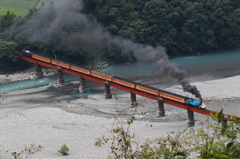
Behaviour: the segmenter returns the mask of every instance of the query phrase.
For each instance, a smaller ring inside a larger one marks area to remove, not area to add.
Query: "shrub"
[[[162,137],[155,139],[151,141],[146,141],[144,144],[140,145],[133,140],[135,138],[135,134],[131,134],[129,131],[129,126],[134,122],[134,118],[124,121],[117,120],[117,121],[114,127],[111,131],[113,137],[107,138],[103,136],[101,138],[97,138],[95,145],[100,147],[106,143],[110,143],[111,155],[110,157],[119,159],[123,158],[127,159],[132,158],[141,159],[145,158],[150,159],[158,159],[163,158],[167,159],[184,158],[198,158],[202,159],[211,158],[217,158],[221,159],[228,158],[240,158],[240,143],[237,139],[240,133],[239,123],[236,121],[234,116],[231,117],[233,121],[226,123],[223,128],[221,124],[222,122],[223,112],[221,111],[210,117],[217,123],[213,124],[208,124],[206,128],[196,129],[192,128],[177,132],[170,132],[166,137]]]
[[[25,149],[20,152],[12,152],[11,155],[15,158],[13,159],[18,159],[27,158],[25,159],[31,158],[31,154],[32,155],[42,151],[44,147],[40,145],[39,146],[35,146],[35,144],[31,144],[30,146],[26,146]]]
[[[62,146],[59,151],[62,155],[68,155],[69,148],[65,145],[67,144],[62,145]]]

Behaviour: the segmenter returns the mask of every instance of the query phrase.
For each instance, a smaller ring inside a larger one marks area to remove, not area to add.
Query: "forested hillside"
[[[205,52],[211,50],[232,48],[240,46],[240,1],[238,0],[93,0],[88,3],[87,12],[92,12],[103,25],[112,33],[119,36],[130,39],[136,42],[146,44],[155,45],[153,46],[161,45],[166,47],[169,54],[194,54],[200,52]]]
[[[0,59],[1,67],[9,66],[3,62],[15,60],[12,50],[18,50],[27,49],[51,56],[57,55],[59,58],[79,64],[88,64],[94,61],[101,61],[118,62],[135,59],[131,55],[125,56],[121,55],[122,50],[117,46],[110,43],[109,37],[117,37],[123,39],[128,39],[136,43],[147,45],[151,45],[155,47],[162,46],[166,48],[168,55],[172,56],[177,55],[186,55],[202,53],[213,50],[235,48],[240,46],[240,0],[141,0],[83,0],[83,3],[77,3],[78,5],[68,10],[59,4],[51,3],[43,5],[39,10],[30,10],[26,17],[20,17],[8,12],[8,13],[0,18],[0,47],[5,49],[0,49]],[[81,2],[81,0],[75,0]]]

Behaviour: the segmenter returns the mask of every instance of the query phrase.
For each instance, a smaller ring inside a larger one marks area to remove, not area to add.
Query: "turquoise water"
[[[29,92],[24,90],[50,85],[49,84],[56,81],[57,79],[57,75],[52,75],[54,76],[51,76],[35,80],[27,80],[12,82],[1,84],[0,85],[0,93],[7,92],[6,96],[8,97],[3,101],[1,101],[2,103],[17,101],[21,100],[22,101],[26,100],[27,101],[32,101],[32,99],[35,101],[40,101],[44,98],[51,101],[50,99],[59,100],[63,101],[66,100],[70,100],[74,98],[81,98],[85,97],[89,95],[99,94],[99,93],[88,90],[87,91],[83,93],[79,93],[78,89],[77,88],[74,90],[66,91],[65,88],[69,88],[71,86],[67,86],[59,88],[52,88],[38,92],[33,91],[34,93]],[[64,73],[64,78],[65,82],[75,81],[79,81],[79,77],[73,75],[67,74]],[[9,92],[18,91],[22,89],[22,94],[17,93],[17,95],[9,95]]]
[[[219,78],[224,77],[239,75],[240,75],[240,49],[232,49],[234,50],[221,51],[209,52],[199,56],[188,56],[169,59],[171,63],[175,63],[179,68],[185,70],[190,74],[197,71],[199,73],[206,74],[206,73],[210,74],[214,76],[218,76]],[[143,64],[136,62],[133,62],[129,63],[125,63],[112,65],[108,67],[105,69],[98,69],[99,71],[123,77],[132,77],[138,75],[143,75],[143,74],[147,76],[156,74],[160,74],[155,68],[155,67],[154,63]]]
[[[62,95],[54,99],[64,99],[73,97],[82,98],[88,96],[89,95],[98,94],[100,93],[95,93],[88,90],[87,91],[83,93],[79,93],[77,90],[75,93],[71,93],[66,95]]]
[[[56,81],[57,79],[57,75],[52,75],[54,76],[51,76],[35,80],[27,80],[12,82],[0,84],[0,93],[5,92],[9,92],[18,90],[22,90],[32,88],[44,86]],[[64,79],[66,82],[70,82],[70,81],[79,79],[80,78],[69,74],[64,74]]]

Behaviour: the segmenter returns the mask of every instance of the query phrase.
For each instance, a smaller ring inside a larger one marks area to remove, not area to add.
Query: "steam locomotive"
[[[112,82],[125,86],[138,90],[143,91],[150,94],[155,95],[159,97],[167,99],[181,103],[187,104],[193,107],[201,109],[206,109],[206,107],[201,101],[194,99],[189,98],[179,95],[173,93],[158,89],[142,84],[138,83],[125,79],[115,76],[100,72],[77,65],[58,60],[35,53],[31,52],[27,50],[23,50],[22,52],[22,56],[24,56],[43,61],[44,62],[53,64],[67,69],[79,72],[85,74],[93,76],[104,80],[107,82]]]

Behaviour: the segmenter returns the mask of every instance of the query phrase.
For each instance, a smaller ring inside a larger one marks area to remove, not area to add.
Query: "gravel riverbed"
[[[21,152],[25,147],[33,143],[36,145],[40,145],[44,146],[44,150],[32,156],[33,159],[52,159],[56,158],[75,159],[102,159],[107,158],[110,150],[109,144],[101,148],[94,146],[95,138],[100,137],[103,135],[108,136],[110,135],[109,131],[115,122],[113,118],[108,118],[85,115],[79,113],[75,113],[54,107],[48,107],[42,103],[34,103],[32,109],[23,109],[26,103],[22,102],[17,103],[12,103],[8,105],[2,105],[0,109],[0,158],[10,158],[12,152]],[[227,114],[236,114],[240,117],[240,107],[239,103],[240,93],[240,76],[235,76],[227,78],[209,81],[193,83],[192,84],[197,86],[201,92],[208,108],[212,110],[220,110],[222,107]],[[187,120],[187,115],[186,110],[184,110],[170,106],[166,106],[166,117],[162,118],[161,122],[153,122],[150,120],[141,120],[135,121],[130,130],[136,134],[136,141],[142,143],[148,139],[153,139],[160,136],[165,135],[170,131],[176,131],[187,127],[186,118]],[[98,110],[103,112],[115,114],[119,110],[116,108],[120,107],[124,114],[130,114],[135,108],[129,108],[129,94],[123,93],[117,96],[118,100],[115,99],[109,100],[104,99],[102,95],[90,96],[88,98],[72,100],[71,103],[75,104],[82,104],[90,108],[95,108],[101,105]],[[143,112],[151,108],[154,112],[157,110],[156,103],[147,100],[145,107],[139,107],[138,110]],[[68,156],[62,156],[58,151],[63,144],[67,144],[70,149]],[[196,127],[200,127],[200,122],[206,120],[208,117],[195,113]],[[182,89],[178,86],[177,86],[166,89],[175,93],[182,93]],[[13,79],[11,80],[22,78],[19,76],[15,75],[8,77]],[[18,105],[19,109],[14,108]],[[144,102],[145,102],[145,99],[140,99]],[[138,118],[142,118],[139,114]]]

